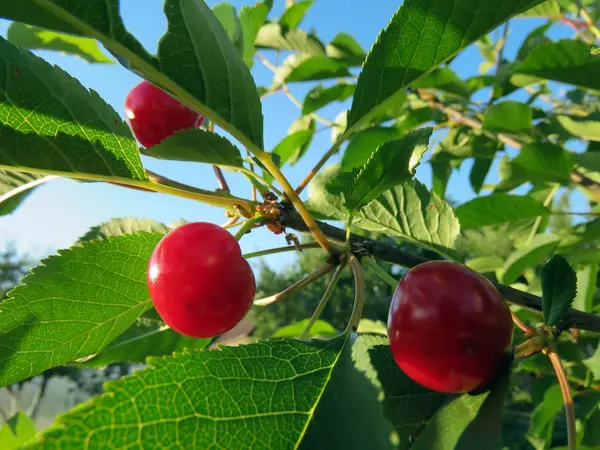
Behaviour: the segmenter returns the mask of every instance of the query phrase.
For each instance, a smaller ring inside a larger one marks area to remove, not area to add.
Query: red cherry
[[[147,81],[143,80],[130,91],[125,101],[125,107],[126,119],[134,135],[141,145],[147,148],[157,144],[177,131],[199,127],[204,120],[203,116],[188,108],[162,90]]]
[[[229,232],[214,224],[202,222],[184,224],[169,232],[157,245],[150,260],[148,268],[148,286],[150,296],[157,311],[167,325],[181,334],[199,338],[216,336],[230,330],[242,320],[251,307],[256,289],[255,280],[251,267],[242,256],[238,242]]]
[[[462,265],[447,261],[433,261],[416,266],[405,275],[397,286],[390,309],[388,320],[388,328],[391,350],[398,365],[411,378],[418,383],[433,390],[451,393],[467,392],[483,387],[492,380],[506,359],[506,354],[512,342],[512,322],[509,309],[497,289],[484,277]]]

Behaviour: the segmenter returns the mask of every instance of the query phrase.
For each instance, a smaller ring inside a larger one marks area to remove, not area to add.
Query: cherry
[[[148,271],[148,287],[150,296],[157,311],[166,324],[176,331],[187,336],[202,338],[216,336],[230,330],[242,320],[251,307],[256,289],[255,280],[251,267],[242,256],[238,242],[229,232],[214,224],[203,222],[185,224],[174,229],[164,236],[155,249],[149,262]]]
[[[467,392],[484,387],[493,379],[505,362],[512,340],[512,323],[510,311],[499,292],[486,278],[466,267],[449,261],[433,261],[416,266],[405,275],[398,285],[392,300],[388,320],[388,332],[392,353],[398,365],[411,378],[418,383],[433,390],[451,393]]]
[[[147,81],[143,80],[130,91],[125,101],[125,107],[126,119],[134,135],[141,145],[147,148],[157,144],[177,131],[200,126],[204,120],[203,116],[188,108],[162,90]]]

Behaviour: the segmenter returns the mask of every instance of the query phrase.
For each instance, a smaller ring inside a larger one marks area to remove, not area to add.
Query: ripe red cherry
[[[125,101],[125,107],[126,119],[134,135],[141,145],[147,148],[157,144],[177,131],[199,127],[204,120],[203,116],[188,108],[162,90],[147,81],[143,80],[131,90]]]
[[[416,266],[405,275],[397,286],[390,309],[388,320],[388,328],[391,350],[398,365],[411,378],[418,383],[433,390],[451,393],[466,392],[481,388],[491,381],[503,364],[512,341],[512,322],[509,309],[497,289],[484,277],[462,265],[447,261],[433,261]]]
[[[251,267],[242,256],[238,242],[229,232],[214,224],[202,222],[183,224],[169,233],[157,244],[150,260],[148,268],[148,282],[149,294],[158,313],[170,328],[184,335],[201,338],[216,336],[230,330],[243,319],[251,307],[256,289],[254,276]]]

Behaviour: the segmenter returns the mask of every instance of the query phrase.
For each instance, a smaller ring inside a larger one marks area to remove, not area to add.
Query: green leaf
[[[268,1],[257,2],[254,6],[243,6],[240,11],[239,16],[239,21],[242,28],[243,42],[243,59],[247,66],[251,68],[254,62],[254,56],[256,51],[255,42],[259,31],[264,24],[271,7]]]
[[[148,261],[152,252],[162,235],[158,234],[137,234],[112,238],[107,241],[96,241],[59,252],[59,256],[51,256],[24,278],[23,283],[9,293],[9,298],[1,303],[0,331],[0,385],[4,386],[38,374],[49,368],[68,363],[101,350],[130,326],[140,314],[151,307],[146,284],[146,274]]]
[[[538,46],[531,51],[526,58],[517,68],[518,73],[543,79],[551,80],[591,89],[600,89],[600,56],[591,55],[591,47],[580,40],[562,40],[558,42],[546,43]]]
[[[140,231],[151,233],[156,233],[165,234],[171,229],[165,225],[151,219],[143,218],[126,217],[124,218],[117,218],[100,224],[91,228],[82,236],[78,239],[78,243],[88,242],[96,240],[108,240],[109,237],[113,237],[134,234]]]
[[[511,284],[517,281],[520,275],[528,268],[535,266],[538,262],[556,249],[560,242],[560,237],[552,234],[539,234],[534,237],[530,243],[523,248],[511,254],[506,261],[504,265],[504,272],[502,275],[502,282],[505,284]]]
[[[305,319],[295,323],[284,326],[280,328],[273,334],[272,338],[296,338],[301,335],[309,321],[309,319]],[[313,325],[307,337],[314,337],[318,336],[325,337],[331,337],[335,336],[339,333],[332,325],[325,321],[321,320],[317,320]]]
[[[510,162],[517,170],[518,178],[523,181],[546,182],[550,182],[566,184],[570,183],[570,174],[573,168],[573,161],[572,154],[566,151],[560,147],[551,143],[531,143],[523,146],[517,157]],[[511,176],[512,180],[515,180],[515,172]]]
[[[584,153],[575,153],[571,154],[577,165],[582,167],[590,171],[596,172],[600,172],[600,152],[586,152]]]
[[[598,345],[594,354],[589,358],[583,361],[584,365],[592,372],[594,376],[593,380],[600,380],[600,345]]]
[[[19,49],[0,37],[0,64],[3,76],[0,88],[0,95],[2,99],[0,123],[0,167],[58,173],[70,175],[86,174],[109,178],[116,177],[140,180],[146,179],[136,144],[127,126],[113,109],[93,91],[88,91],[79,82],[57,67],[51,65],[26,50]]]
[[[352,213],[360,209],[388,190],[395,186],[403,183],[411,178],[422,156],[426,152],[432,132],[432,128],[422,128],[409,133],[400,138],[386,142],[377,148],[363,167],[357,174],[347,192],[345,206]]]
[[[405,87],[423,75],[430,72],[464,48],[483,36],[514,15],[538,4],[541,0],[491,0],[483,2],[473,2],[469,0],[406,0],[393,17],[389,25],[383,30],[367,57],[358,81],[356,93],[348,117],[349,132],[368,120],[380,110],[392,103],[397,95],[403,95]]]
[[[238,46],[243,46],[242,40],[242,30],[235,7],[227,3],[221,3],[211,8],[214,14],[225,30],[231,42]]]
[[[543,205],[531,197],[505,194],[493,194],[487,196],[477,197],[455,208],[455,212],[463,230],[524,219],[534,218],[540,216],[546,216],[550,213]]]
[[[363,49],[353,36],[347,33],[338,33],[331,42],[326,45],[326,53],[329,57],[342,60],[353,66],[357,66],[362,65],[366,55]]]
[[[118,362],[145,363],[148,357],[169,355],[175,352],[180,352],[186,349],[203,349],[211,343],[211,338],[198,339],[184,336],[174,331],[163,323],[155,320],[138,318],[131,327],[118,337],[99,353],[79,364],[83,367],[103,367],[109,364]]]
[[[504,261],[500,257],[494,256],[484,256],[469,260],[466,265],[473,270],[481,273],[485,273],[494,272],[497,270],[502,269],[504,265]]]
[[[557,0],[547,0],[536,6],[520,14],[520,16],[525,17],[539,17],[544,19],[549,18],[559,19],[562,17],[562,13],[560,5]]]
[[[299,29],[294,29],[284,30],[279,24],[269,23],[261,27],[257,35],[255,43],[256,47],[280,50],[296,51],[310,55],[325,55],[325,48],[318,38]]]
[[[335,101],[341,102],[353,95],[355,89],[355,85],[346,83],[339,83],[329,88],[325,88],[321,85],[318,85],[308,92],[304,100],[302,111],[303,114],[309,114]]]
[[[542,448],[549,448],[552,441],[552,433],[554,426],[555,417],[563,408],[563,400],[559,384],[553,384],[545,393],[542,401],[535,407],[530,420],[530,426],[528,434],[537,437],[546,445]]]
[[[573,303],[573,308],[586,312],[592,312],[593,306],[593,296],[596,291],[596,283],[598,271],[598,263],[593,263],[588,265],[578,268],[577,273],[577,293]]]
[[[314,134],[314,130],[301,130],[288,135],[281,141],[277,145],[272,152],[280,157],[280,164],[282,165],[291,160],[296,161],[301,150],[303,148],[310,143]]]
[[[238,168],[243,166],[243,162],[239,149],[235,146],[227,139],[217,134],[199,129],[190,129],[177,132],[160,143],[151,147],[139,150],[145,155],[161,159],[181,161],[187,161],[211,164],[226,167]]]
[[[577,279],[576,274],[565,258],[560,255],[555,255],[542,269],[541,273],[542,291],[542,309],[545,323],[549,325],[555,325],[569,309],[576,295],[577,289]]]
[[[37,433],[33,420],[22,412],[18,412],[16,415],[4,423],[0,428],[0,447],[4,450],[17,450],[21,449],[23,445],[32,439]]]
[[[548,30],[553,23],[549,21],[549,22],[536,28],[529,33],[522,43],[517,53],[516,59],[520,61],[524,60],[533,49],[542,44],[547,43],[552,41],[544,35]]]
[[[433,88],[462,97],[469,98],[471,93],[471,92],[468,86],[453,70],[448,67],[443,67],[421,77],[411,84],[412,89],[427,88]]]
[[[348,214],[344,205],[344,196],[338,192],[332,192],[329,187],[332,181],[336,180],[341,173],[339,164],[334,164],[324,168],[316,175],[308,186],[308,199],[307,206],[319,219],[334,219],[344,221],[348,219]]]
[[[0,216],[9,214],[15,211],[19,206],[37,186],[53,179],[55,177],[22,172],[0,170]]]
[[[283,13],[279,20],[279,24],[285,29],[293,29],[297,27],[300,23],[304,17],[307,11],[313,3],[313,0],[304,0],[295,2],[288,8]]]
[[[13,44],[32,50],[47,50],[56,51],[80,57],[90,63],[95,63],[114,64],[113,60],[104,54],[94,39],[84,38],[61,33],[52,32],[46,29],[15,22],[13,22],[8,28],[6,36],[7,40]]]
[[[387,336],[387,326],[384,322],[380,321],[376,321],[368,319],[361,319],[358,326],[357,332],[360,336],[360,334],[376,334],[380,335]]]
[[[0,16],[10,19],[59,31],[81,35],[98,39],[124,65],[173,95],[187,106],[205,115],[219,126],[239,140],[251,143],[259,148],[263,148],[263,129],[261,105],[253,79],[248,68],[221,25],[204,1],[192,1],[166,0],[164,7],[168,22],[168,30],[160,40],[157,58],[150,55],[133,36],[126,31],[119,13],[119,4],[117,0],[88,0],[84,9],[79,2],[51,0],[21,0],[17,3],[10,0],[0,0]]]
[[[571,134],[585,140],[600,142],[600,120],[590,120],[589,118],[579,119],[574,119],[570,117],[562,115],[558,115],[557,119],[561,126]],[[598,116],[594,116],[594,119],[599,119]]]
[[[495,104],[489,108],[485,116],[483,123],[483,128],[495,131],[521,132],[530,130],[532,126],[533,112],[529,106],[523,103],[515,101],[505,101]]]
[[[330,341],[305,343],[297,341],[272,340],[236,347],[221,347],[213,351],[188,351],[165,358],[149,358],[149,369],[138,371],[134,375],[107,385],[105,394],[60,417],[55,426],[45,431],[31,448],[45,448],[49,445],[77,447],[121,447],[136,446],[148,448],[165,445],[188,446],[191,442],[195,448],[219,447],[224,448],[255,448],[258,442],[262,448],[297,448],[323,394],[332,384],[331,377],[346,342],[346,335]],[[90,433],[90,423],[96,430],[111,429],[109,433]],[[123,408],[136,413],[132,422],[130,413],[122,414]]]
[[[473,448],[473,443],[485,442],[491,448],[495,449],[500,437],[500,428],[505,396],[508,385],[506,377],[491,392],[476,396],[468,395],[456,396],[431,391],[412,381],[399,369],[390,352],[388,338],[379,336],[362,336],[354,346],[353,352],[362,346],[366,349],[357,354],[357,364],[381,391],[387,418],[394,423],[399,440],[399,448],[424,450],[437,449],[444,450]],[[354,447],[350,445],[331,445],[325,448],[381,448],[374,445],[365,444]],[[335,436],[344,433],[333,433],[328,434]]]
[[[416,180],[411,180],[386,192],[368,205],[355,215],[353,225],[362,229],[379,232],[411,241],[417,245],[435,251],[452,259],[459,259],[453,250],[460,230],[459,223],[450,206],[436,195],[429,192],[423,184]]]
[[[351,75],[348,69],[348,65],[344,62],[330,58],[324,55],[316,56],[312,56],[305,54],[293,54],[285,60],[284,64],[280,67],[274,77],[274,88],[285,82],[296,82],[313,81],[347,77]]]
[[[401,137],[405,134],[403,130],[393,127],[374,127],[353,134],[343,154],[341,165],[343,171],[348,172],[355,168],[363,167],[375,150],[386,142]]]

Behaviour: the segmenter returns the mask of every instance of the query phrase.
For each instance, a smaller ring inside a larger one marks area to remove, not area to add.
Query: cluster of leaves
[[[598,220],[549,224],[556,212],[553,200],[567,187],[588,196],[592,218],[600,195],[598,87],[600,64],[591,44],[600,34],[594,23],[598,10],[591,1],[581,23],[575,20],[582,6],[567,0],[405,1],[367,54],[351,35],[342,32],[326,43],[299,27],[313,1],[291,2],[278,20],[271,18],[272,1],[262,1],[238,11],[224,3],[211,10],[203,1],[165,0],[168,28],[153,56],[123,25],[117,0],[88,0],[84,3],[65,0],[0,0],[0,16],[15,21],[0,44],[3,81],[0,85],[0,214],[9,214],[37,186],[56,176],[109,182],[185,196],[232,209],[241,200],[228,193],[186,189],[158,182],[142,166],[140,151],[125,123],[95,92],[85,89],[77,80],[26,50],[43,48],[76,54],[95,64],[117,61],[205,115],[257,158],[247,161],[231,141],[200,129],[182,132],[143,152],[151,157],[212,164],[249,175],[249,162],[263,166],[263,177],[252,180],[263,188],[274,179],[285,190],[279,170],[306,156],[319,121],[332,129],[331,155],[341,151],[340,163],[324,167],[308,186],[308,208],[315,217],[343,222],[360,234],[404,242],[466,264],[495,280],[544,297],[544,320],[553,327],[572,303],[582,312],[597,313]],[[94,229],[75,246],[43,261],[2,304],[0,314],[0,386],[8,385],[62,365],[101,366],[116,362],[148,362],[149,368],[106,386],[108,392],[59,418],[56,425],[31,441],[27,448],[134,446],[153,448],[193,442],[195,447],[252,448],[472,448],[474,442],[499,443],[505,395],[510,386],[508,378],[481,395],[452,396],[428,391],[409,380],[394,363],[380,325],[365,322],[359,335],[342,333],[329,340],[277,339],[204,352],[210,341],[181,337],[165,326],[152,309],[145,285],[145,270],[150,253],[169,227],[147,220],[120,219]],[[540,449],[565,444],[552,425],[562,406],[546,360],[538,356],[521,362],[511,380],[511,406],[531,417],[526,444]],[[588,333],[569,339],[565,333],[557,344],[575,393],[580,448],[598,446],[598,338]],[[282,92],[301,105],[301,116],[271,153],[264,148],[260,95]],[[491,42],[487,34],[512,17],[544,16],[549,23],[531,32],[512,61],[503,56],[504,41]],[[484,60],[481,74],[463,81],[452,69],[452,57],[476,41]],[[454,208],[444,199],[450,178],[464,165],[470,165],[469,181],[477,197]],[[285,57],[278,67],[261,54],[258,59],[273,70],[272,86],[257,88],[250,72],[257,48]],[[434,138],[437,142],[427,163],[432,168],[432,191],[412,176]],[[579,28],[576,38],[555,42],[546,35],[550,26],[561,19]],[[331,121],[320,116],[321,108],[353,98],[351,108]],[[291,93],[294,83],[318,82],[300,102]],[[26,421],[20,418],[0,430],[17,441]],[[535,325],[541,318],[528,310],[514,308],[522,320]],[[497,158],[501,180],[494,185],[484,183]],[[321,324],[319,335],[334,335],[336,327]],[[571,86],[565,95],[555,89],[553,81]],[[577,274],[556,283],[572,266]],[[279,337],[297,335],[297,330],[279,331]],[[524,101],[504,98],[526,92]],[[112,56],[103,55],[96,43],[100,41]],[[554,253],[563,255],[544,266]]]

